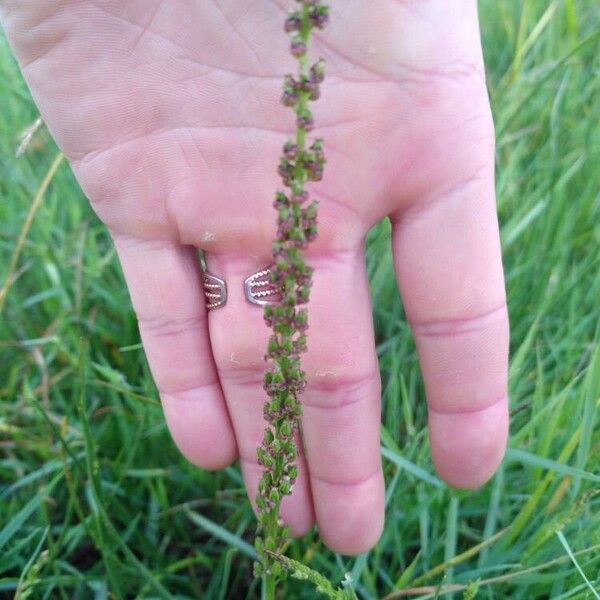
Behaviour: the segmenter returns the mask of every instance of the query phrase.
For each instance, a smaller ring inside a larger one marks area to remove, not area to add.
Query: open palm
[[[474,487],[489,479],[502,457],[507,433],[507,361],[508,327],[493,187],[493,128],[485,86],[475,0],[347,0],[333,5],[331,26],[313,41],[314,55],[326,58],[327,74],[322,97],[315,105],[316,135],[324,138],[328,165],[314,196],[320,201],[319,236],[307,257],[316,270],[310,308],[309,352],[303,358],[308,377],[303,422],[304,450],[293,495],[284,501],[283,515],[298,535],[317,522],[322,538],[333,549],[347,553],[362,552],[376,542],[383,526],[384,496],[379,450],[380,386],[364,257],[366,231],[382,217],[391,216],[396,272],[407,316],[414,332],[428,396],[431,449],[436,468],[446,481],[460,487]],[[0,0],[2,21],[40,111],[96,211],[111,231],[125,273],[147,355],[174,440],[188,459],[203,468],[221,468],[239,457],[250,497],[254,498],[260,473],[255,454],[264,430],[262,376],[268,334],[260,309],[244,301],[242,280],[268,264],[276,217],[270,203],[279,185],[276,169],[282,146],[295,125],[290,111],[279,104],[282,76],[295,68],[281,24],[293,0],[46,0]],[[228,281],[228,305],[208,313],[204,304],[196,248],[205,250],[209,271]]]

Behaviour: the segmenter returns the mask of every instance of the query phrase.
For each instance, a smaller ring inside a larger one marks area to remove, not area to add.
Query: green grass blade
[[[508,535],[504,541],[503,548],[507,549],[517,538],[529,521],[536,508],[541,501],[545,492],[555,478],[555,471],[551,470],[538,484],[535,489],[513,521]],[[577,446],[581,432],[581,428],[578,428],[563,448],[559,456],[559,464],[568,460],[575,450]]]
[[[232,562],[233,558],[238,552],[236,548],[231,548],[226,552],[224,560],[222,573],[219,594],[219,600],[226,600],[228,588]]]
[[[484,540],[490,539],[494,534],[499,517],[500,506],[500,502],[504,485],[505,467],[501,464],[494,478],[493,485],[489,502],[483,534]],[[478,561],[478,568],[482,568],[486,561],[489,553],[489,548],[485,546],[480,553]]]
[[[505,460],[509,462],[512,461],[556,472],[562,475],[575,477],[596,483],[600,483],[600,475],[596,475],[575,467],[573,467],[542,457],[536,455],[520,449],[514,449],[512,448],[507,450]]]
[[[443,487],[445,484],[439,479],[422,468],[409,461],[388,448],[382,447],[381,452],[382,456],[389,460],[397,466],[419,479],[427,483],[436,487]]]
[[[185,510],[186,514],[192,522],[208,532],[215,537],[219,539],[229,546],[236,548],[245,555],[254,560],[258,558],[254,547],[239,537],[202,515],[196,512],[189,510]]]
[[[8,543],[32,514],[38,509],[44,500],[52,491],[57,482],[62,478],[62,473],[56,477],[25,504],[17,514],[12,516],[4,528],[0,532],[0,550]]]
[[[15,600],[19,600],[26,597],[25,592],[28,584],[32,584],[27,580],[31,575],[35,575],[35,571],[39,570],[39,564],[37,569],[35,568],[35,564],[38,559],[50,530],[49,525],[43,530],[39,541],[31,556],[21,572],[15,596]]]
[[[451,495],[446,522],[446,538],[444,546],[444,560],[447,565],[445,569],[446,576],[451,583],[454,570],[454,561],[457,555],[458,541],[459,498],[455,493],[451,493]]]
[[[600,595],[596,589],[594,588],[582,569],[564,535],[562,531],[558,531],[557,536],[565,549],[569,557],[582,577],[596,599],[600,600]]]
[[[586,376],[583,389],[584,397],[583,403],[582,426],[582,433],[576,457],[576,466],[578,471],[583,472],[589,457],[592,444],[592,436],[596,422],[598,405],[597,401],[600,397],[600,344],[597,344],[595,351],[591,359]],[[579,474],[575,475],[574,486],[575,494],[579,490],[583,476]],[[600,482],[600,476],[595,480]]]

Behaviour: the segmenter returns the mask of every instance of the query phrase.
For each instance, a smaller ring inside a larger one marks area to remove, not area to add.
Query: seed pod
[[[314,127],[314,121],[312,115],[308,111],[303,114],[298,116],[296,122],[298,128],[303,129],[307,132],[311,131]]]
[[[297,95],[293,93],[285,91],[284,92],[281,98],[281,102],[284,106],[289,107],[293,107],[298,103],[299,99]]]
[[[287,473],[291,481],[295,481],[297,479],[298,473],[297,466],[295,465],[290,465],[288,469],[287,468]]]
[[[297,156],[298,149],[297,145],[290,141],[287,141],[284,146],[284,154],[286,159],[291,160],[289,161],[294,160]]]
[[[302,20],[301,16],[299,12],[294,12],[289,15],[284,24],[284,31],[288,33],[297,31],[301,28]]]
[[[297,37],[292,40],[290,47],[290,51],[294,57],[299,58],[305,55],[307,51],[307,47],[305,42],[301,38]]]
[[[325,61],[321,58],[315,63],[310,67],[310,78],[313,82],[317,83],[321,83],[324,81],[325,71]]]
[[[327,25],[329,21],[329,8],[326,6],[320,5],[312,5],[309,10],[309,21],[311,25],[319,29],[324,29]]]
[[[269,499],[272,503],[277,504],[280,500],[280,495],[279,491],[275,488],[272,488],[269,493]]]
[[[285,422],[283,422],[280,428],[280,432],[283,436],[287,437],[291,437],[292,433],[292,428],[289,423]]]
[[[291,198],[291,202],[298,204],[301,204],[307,201],[309,197],[309,195],[307,191],[303,190],[302,192],[295,194],[293,194]]]
[[[273,442],[274,437],[273,432],[271,429],[265,429],[265,431],[263,439],[263,443],[268,446],[269,445]]]

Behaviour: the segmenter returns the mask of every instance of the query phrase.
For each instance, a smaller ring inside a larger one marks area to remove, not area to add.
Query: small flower
[[[323,140],[319,138],[318,138],[313,141],[313,142],[310,147],[310,150],[315,153],[318,157],[319,158],[324,158],[323,149]]]
[[[291,74],[285,76],[283,89],[283,93],[281,99],[281,103],[285,106],[290,107],[294,107],[299,101],[299,96],[300,88],[298,83]]]
[[[296,122],[297,128],[303,129],[307,132],[311,131],[314,127],[314,121],[312,115],[308,110],[302,114],[298,115]]]
[[[285,21],[284,25],[284,29],[286,33],[294,32],[300,30],[302,22],[301,16],[299,12],[292,12]]]
[[[305,235],[307,242],[311,242],[315,240],[317,236],[317,230],[315,226],[310,226],[305,229]]]
[[[310,79],[316,83],[321,83],[324,81],[325,71],[325,64],[324,59],[321,58],[315,63],[310,67]]]
[[[286,159],[281,159],[278,169],[278,173],[282,178],[286,178],[292,176],[294,167],[293,163]]]
[[[309,21],[311,25],[319,29],[324,29],[329,22],[329,9],[327,6],[319,5],[315,3],[311,3],[309,14]]]
[[[284,154],[287,159],[291,161],[295,159],[297,156],[298,149],[297,145],[290,141],[288,141],[284,146]]]
[[[323,168],[318,165],[308,170],[308,173],[307,173],[309,180],[314,182],[321,181],[323,177]]]
[[[289,200],[285,194],[285,193],[281,192],[277,192],[275,201],[273,203],[273,207],[278,210],[289,205]]]
[[[305,42],[301,38],[297,37],[292,40],[290,47],[291,52],[294,57],[299,58],[305,55],[307,51],[307,47]]]
[[[308,200],[309,196],[308,192],[304,190],[300,192],[292,195],[291,200],[294,203],[298,204],[302,204]]]
[[[287,92],[284,92],[281,98],[281,102],[284,106],[289,107],[294,107],[298,102],[298,96]]]

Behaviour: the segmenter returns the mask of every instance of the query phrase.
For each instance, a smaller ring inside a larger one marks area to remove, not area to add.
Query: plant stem
[[[293,35],[290,50],[300,63],[297,76],[285,75],[283,105],[294,108],[296,125],[295,141],[286,140],[278,171],[289,192],[278,191],[274,205],[278,213],[277,237],[273,245],[272,283],[278,292],[279,300],[265,308],[264,317],[272,332],[266,354],[272,362],[264,377],[264,387],[268,396],[263,410],[267,426],[261,446],[257,449],[258,461],[264,468],[258,489],[257,499],[259,532],[254,543],[262,561],[255,563],[255,574],[262,577],[262,598],[273,600],[278,581],[286,575],[282,567],[269,553],[282,554],[290,536],[289,528],[279,519],[282,499],[291,494],[298,475],[296,436],[300,436],[302,406],[299,397],[306,384],[306,374],[302,369],[300,354],[306,351],[306,330],[308,326],[308,312],[301,305],[308,303],[312,281],[312,268],[304,262],[304,251],[317,234],[317,201],[305,206],[309,195],[304,189],[306,181],[318,181],[322,178],[325,161],[322,140],[316,140],[307,148],[306,134],[314,128],[314,120],[308,104],[320,96],[319,84],[324,80],[324,68],[322,60],[309,67],[308,46],[312,27],[324,28],[328,19],[328,8],[310,0],[295,0],[303,5],[301,10],[291,12],[286,21],[285,30]]]
[[[263,576],[262,583],[262,600],[275,600],[276,579],[274,575],[270,574]]]

